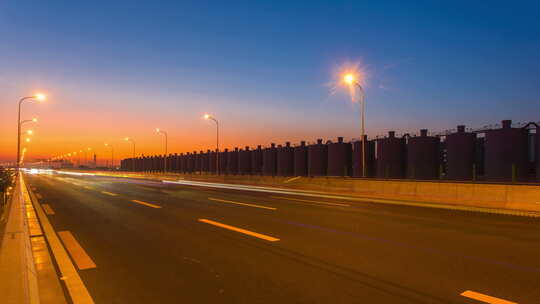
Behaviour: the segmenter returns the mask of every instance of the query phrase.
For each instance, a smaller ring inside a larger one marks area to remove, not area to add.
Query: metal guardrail
[[[28,221],[25,215],[26,211],[25,202],[30,199],[26,190],[26,186],[21,173],[17,178],[15,189],[7,210],[9,212],[4,232],[2,236],[2,246],[0,250],[0,303],[24,304],[29,303],[40,303],[39,296],[37,277],[30,240]]]

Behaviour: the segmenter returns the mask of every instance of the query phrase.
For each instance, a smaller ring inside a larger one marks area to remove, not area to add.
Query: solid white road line
[[[74,265],[51,225],[40,204],[33,200],[34,204],[34,207],[37,213],[46,237],[59,269],[71,298],[74,304],[93,304],[94,302],[86,287],[82,281]]]
[[[96,268],[96,265],[79,243],[73,236],[70,231],[59,231],[58,233],[64,245],[77,265],[77,267],[81,270],[87,269]]]
[[[206,219],[198,219],[198,221],[229,230],[241,233],[255,237],[268,241],[274,242],[279,240],[281,239],[254,232],[240,228],[221,223]]]
[[[42,204],[42,206],[44,210],[47,215],[54,215],[55,213],[52,208],[51,208],[49,204]]]
[[[476,292],[468,290],[460,294],[462,295],[462,296],[476,300],[491,304],[518,304],[518,303],[490,296]]]

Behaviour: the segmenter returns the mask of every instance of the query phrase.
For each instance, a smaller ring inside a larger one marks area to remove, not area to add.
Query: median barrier
[[[164,180],[180,180],[250,185],[293,189],[307,191],[324,192],[370,198],[377,198],[419,202],[449,204],[476,207],[530,211],[540,212],[540,185],[532,184],[514,184],[471,182],[426,181],[367,179],[357,178],[320,176],[316,177],[287,177],[252,175],[224,175],[200,174],[140,174],[105,172],[100,172],[96,174]]]
[[[6,227],[2,239],[2,245],[0,253],[0,303],[24,304],[29,303],[40,303],[39,296],[37,277],[30,240],[29,229],[26,213],[25,202],[28,198],[23,189],[26,187],[23,180],[22,175],[19,174],[13,195],[9,207],[9,215],[7,219]]]

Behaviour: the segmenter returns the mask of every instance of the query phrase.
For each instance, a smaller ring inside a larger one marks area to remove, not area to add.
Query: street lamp
[[[85,156],[85,163],[88,167],[89,165],[88,166],[87,152],[91,150],[91,148],[88,148],[84,150]]]
[[[21,121],[20,125],[22,126],[23,125],[26,123],[33,122],[35,123],[39,120],[36,118],[32,118],[34,119],[30,119]]]
[[[350,86],[356,86],[359,90],[361,94],[360,98],[361,106],[361,135],[362,155],[362,177],[366,177],[365,153],[365,138],[364,140],[365,134],[365,92],[363,88],[354,75],[350,73],[343,76],[343,81]]]
[[[219,123],[217,119],[211,115],[209,114],[205,114],[204,117],[204,119],[209,120],[213,120],[216,124],[216,172],[219,176]]]
[[[73,151],[73,156],[75,156],[78,154],[78,158],[77,165],[78,166],[80,166],[80,152],[79,155],[78,153],[76,150],[74,153]]]
[[[110,147],[111,149],[111,169],[114,169],[114,147],[111,145],[107,143],[105,143],[106,148],[107,147]]]
[[[159,134],[163,134],[165,138],[165,151],[164,168],[164,174],[167,170],[167,153],[168,137],[167,132],[158,128],[156,128],[156,132]]]
[[[17,123],[18,121],[17,150],[17,170],[19,169],[20,165],[20,149],[21,117],[21,106],[24,101],[43,101],[47,98],[44,94],[38,93],[36,95],[24,97],[19,100],[18,107],[18,118]]]
[[[132,143],[133,147],[133,155],[131,163],[132,163],[132,170],[134,173],[135,169],[135,143],[133,139],[128,137],[125,137],[125,141],[130,141]]]

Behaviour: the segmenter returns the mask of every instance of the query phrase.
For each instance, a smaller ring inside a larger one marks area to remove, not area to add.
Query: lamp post
[[[80,166],[80,152],[79,155],[77,151],[76,151],[74,152],[73,153],[74,156],[78,155],[77,166]]]
[[[21,121],[20,125],[21,125],[22,128],[22,124],[23,125],[27,123],[32,122],[36,123],[38,120],[37,118],[32,118],[34,119],[30,119]]]
[[[359,82],[355,78],[354,74],[346,74],[343,79],[345,83],[351,86],[355,86],[360,90],[361,95],[359,99],[361,103],[361,135],[362,155],[362,177],[366,177],[365,153],[365,96],[365,92],[363,88]]]
[[[135,170],[135,143],[133,139],[128,137],[125,137],[125,141],[128,141],[132,143],[133,147],[133,154],[131,163],[132,165],[132,169],[133,173]]]
[[[87,152],[91,150],[91,148],[88,148],[84,150],[85,156],[85,163],[89,168],[87,156]]]
[[[216,172],[219,176],[219,123],[217,119],[211,115],[209,114],[205,114],[204,117],[207,121],[209,119],[214,121],[216,124]]]
[[[167,153],[168,137],[167,132],[158,128],[156,128],[156,132],[159,134],[163,134],[165,138],[165,151],[164,168],[164,174],[167,170]]]
[[[107,147],[110,147],[111,149],[111,169],[114,169],[114,147],[111,145],[107,143],[105,143],[106,148]]]
[[[39,93],[32,96],[29,96],[21,98],[18,103],[18,118],[17,123],[18,121],[17,150],[17,170],[19,170],[20,166],[20,146],[21,121],[21,107],[23,102],[26,101],[31,101],[33,100],[42,101],[46,99],[46,95]]]

